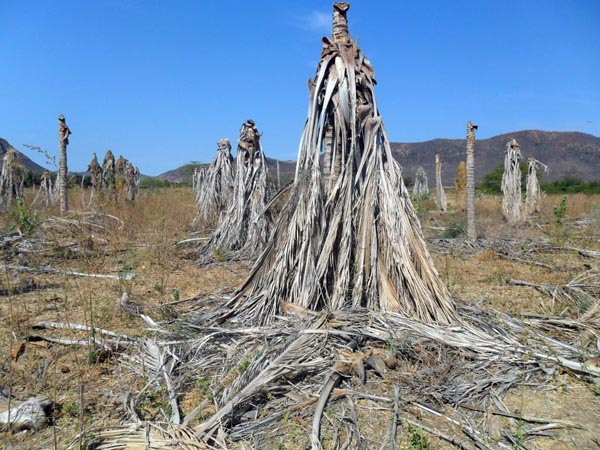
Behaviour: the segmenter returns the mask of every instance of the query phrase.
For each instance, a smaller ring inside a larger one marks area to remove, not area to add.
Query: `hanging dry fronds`
[[[101,190],[103,194],[108,196],[111,200],[116,200],[115,168],[115,161],[114,156],[111,150],[109,149],[106,154],[102,166],[102,183]]]
[[[436,177],[436,197],[438,210],[443,212],[447,211],[447,200],[442,181],[441,173],[442,163],[439,153],[435,153]]]
[[[476,226],[475,197],[474,151],[475,147],[475,131],[479,127],[468,120],[467,125],[467,145],[466,168],[466,198],[467,220],[467,235],[469,239],[474,240],[477,238]]]
[[[210,165],[207,169],[197,169],[194,176],[194,188],[196,193],[197,213],[193,223],[196,225],[200,224],[210,226],[215,226],[219,221],[220,215],[230,207],[233,195],[235,175],[234,170],[233,159],[231,155],[231,145],[229,139],[225,138],[218,140],[217,155]]]
[[[349,36],[346,15],[349,4],[337,2],[334,6],[333,39],[323,38],[323,48],[315,79],[309,82],[310,99],[308,117],[301,139],[295,181],[266,249],[256,263],[249,277],[228,304],[240,320],[256,323],[270,322],[282,309],[283,301],[314,310],[362,306],[374,310],[393,311],[424,322],[449,323],[454,316],[454,305],[434,266],[422,236],[420,225],[402,179],[399,165],[395,162],[375,99],[373,66]]]
[[[526,194],[525,207],[528,215],[532,215],[541,212],[541,191],[537,175],[537,166],[541,165],[546,173],[548,171],[548,167],[534,158],[528,158],[528,172],[526,182]]]
[[[416,172],[415,176],[415,180],[412,193],[413,197],[419,199],[427,197],[429,195],[429,191],[427,174],[422,166],[419,166]]]
[[[505,218],[509,224],[517,224],[521,222],[522,218],[521,176],[520,166],[519,165],[521,158],[520,146],[515,139],[511,139],[506,146],[504,166],[504,171],[501,184],[501,189],[503,193],[502,211]]]
[[[18,198],[23,198],[23,187],[25,171],[22,165],[18,160],[17,152],[10,147],[3,157],[2,166],[0,174],[0,206],[9,207],[12,203],[12,201]]]
[[[269,237],[272,221],[270,213],[267,209],[269,198],[269,192],[267,180],[267,166],[260,142],[260,134],[252,120],[247,120],[242,126],[238,142],[236,164],[235,187],[231,204],[227,212],[208,243],[201,251],[209,260],[216,254],[231,259],[252,259],[257,257],[264,247]],[[203,186],[206,186],[210,173],[206,173]]]
[[[102,168],[99,163],[97,157],[96,153],[93,153],[93,157],[88,166],[87,170],[90,174],[91,186],[90,198],[89,200],[88,207],[92,207],[94,197],[96,192],[100,190],[102,182]]]

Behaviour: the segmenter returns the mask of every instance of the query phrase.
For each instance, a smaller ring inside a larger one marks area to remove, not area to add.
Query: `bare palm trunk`
[[[67,193],[67,146],[69,142],[68,138],[71,132],[65,121],[65,117],[61,114],[59,117],[59,123],[58,127],[59,135],[60,163],[59,161],[59,191],[60,215],[63,216],[68,212]]]
[[[476,216],[475,209],[475,189],[474,166],[475,130],[479,127],[468,120],[467,125],[467,157],[466,161],[467,177],[466,195],[467,199],[466,203],[467,209],[467,234],[468,238],[473,240],[477,238],[477,234],[475,220]]]
[[[441,159],[439,153],[435,153],[436,175],[436,190],[437,204],[439,211],[445,212],[447,209],[447,200],[446,196],[442,182],[441,173],[441,168],[442,164]]]

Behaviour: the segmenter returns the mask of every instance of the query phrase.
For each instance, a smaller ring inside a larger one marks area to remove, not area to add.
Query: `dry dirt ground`
[[[29,235],[18,239],[33,242],[16,252],[14,241],[0,249],[0,387],[17,402],[35,395],[45,395],[56,404],[50,425],[40,430],[17,433],[0,429],[0,449],[79,448],[78,434],[102,424],[116,424],[125,417],[122,406],[127,393],[140,391],[144,383],[118,363],[118,353],[128,351],[122,344],[110,352],[89,344],[95,333],[35,326],[43,322],[77,323],[133,337],[146,334],[146,323],[118,304],[123,292],[128,292],[130,302],[156,320],[168,320],[186,312],[194,302],[185,300],[200,293],[204,297],[231,291],[244,280],[250,263],[218,262],[208,268],[200,268],[189,254],[201,241],[175,246],[182,239],[201,236],[188,229],[194,214],[193,196],[189,188],[169,188],[143,191],[135,204],[98,205],[92,214],[82,208],[78,192],[71,197],[72,213],[64,220],[55,219],[56,211],[14,210],[0,216],[0,237],[5,238],[16,230]],[[478,197],[478,233],[491,244],[477,249],[463,244],[464,212],[455,206],[446,214],[436,213],[432,200],[420,202],[418,211],[438,271],[458,301],[485,305],[518,317],[528,313],[575,318],[592,305],[570,304],[540,292],[533,287],[514,285],[515,279],[541,284],[565,284],[584,271],[600,270],[600,260],[564,248],[571,247],[600,251],[600,196],[571,195],[567,199],[566,215],[559,224],[552,208],[560,204],[560,196],[544,197],[544,214],[519,227],[508,227],[501,218],[499,198],[490,196]],[[559,370],[545,389],[533,388],[524,383],[504,398],[505,405],[514,415],[567,420],[582,426],[547,431],[547,436],[529,436],[530,422],[492,416],[487,426],[508,425],[519,442],[508,448],[547,449],[600,449],[600,380],[585,379]],[[378,405],[364,398],[355,401],[357,419],[366,419],[364,448],[378,448],[389,425],[391,414],[389,405]],[[275,434],[262,441],[259,448],[296,449],[306,448],[311,424],[301,417],[285,417]],[[413,450],[456,447],[400,419],[396,447]],[[179,398],[184,416],[208,396],[206,379],[200,373],[197,382]],[[372,394],[393,397],[393,384],[412,374],[401,367],[383,382],[359,388]],[[166,404],[165,393],[148,390],[142,403],[148,414],[159,417]],[[560,249],[536,253],[534,258],[523,258],[504,252],[504,242],[517,242],[517,250],[526,251],[530,246],[543,245]],[[323,430],[324,448],[334,447],[326,425]],[[414,410],[425,425],[432,420]],[[0,395],[0,413],[8,403]],[[112,275],[103,279],[89,274]],[[200,417],[211,413],[210,406]]]

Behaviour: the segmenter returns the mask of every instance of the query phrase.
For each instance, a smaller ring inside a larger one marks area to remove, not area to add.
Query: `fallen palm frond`
[[[314,418],[313,433],[307,431],[305,439],[320,442],[318,422],[324,407],[339,411],[341,399],[357,397],[377,401],[393,402],[355,389],[356,383],[368,379],[371,386],[394,372],[402,401],[398,406],[405,411],[410,401],[435,405],[440,409],[462,405],[477,405],[477,411],[454,412],[456,423],[471,423],[465,434],[473,440],[491,441],[484,425],[475,425],[474,418],[499,404],[497,399],[513,386],[523,383],[541,386],[551,379],[557,368],[598,377],[600,370],[581,361],[583,347],[561,342],[555,336],[571,334],[556,324],[551,338],[525,327],[520,321],[493,311],[486,312],[473,308],[461,308],[458,312],[462,318],[461,325],[443,326],[421,323],[394,313],[373,312],[362,307],[321,313],[306,311],[306,315],[277,317],[277,322],[263,326],[245,328],[233,323],[222,326],[206,324],[206,314],[195,313],[179,321],[175,327],[160,327],[161,341],[147,341],[140,346],[139,353],[127,358],[126,365],[147,382],[143,390],[152,387],[166,396],[173,408],[178,389],[200,376],[207,382],[215,404],[213,412],[194,428],[195,435],[212,444],[218,434],[227,435],[229,440],[258,440],[276,431],[285,417]],[[442,425],[439,429],[434,423],[428,426],[456,440]],[[561,425],[557,420],[536,418],[536,422]],[[358,420],[349,427],[354,431],[361,425]],[[350,441],[356,443],[358,433],[352,432]],[[178,420],[187,423],[183,413]]]
[[[439,153],[435,153],[436,177],[436,197],[438,210],[443,212],[447,211],[447,199],[442,182],[441,169],[442,171],[442,162]]]
[[[568,283],[564,285],[557,285],[539,284],[521,280],[512,280],[511,283],[515,285],[532,287],[541,292],[551,297],[554,301],[558,302],[562,305],[569,307],[575,306],[575,311],[586,311],[600,299],[600,273],[596,270],[589,270],[579,274]]]
[[[267,169],[266,160],[260,142],[260,133],[252,120],[247,120],[242,126],[238,143],[236,162],[236,172],[233,196],[228,210],[209,241],[201,250],[202,262],[207,262],[218,258],[233,259],[255,259],[264,247],[269,237],[272,224],[271,212],[265,208],[269,201],[269,190],[267,180]],[[202,187],[206,187],[210,173],[206,173]]]
[[[325,38],[316,77],[309,84],[310,98],[308,117],[301,139],[295,180],[266,249],[256,263],[251,274],[229,305],[240,320],[252,323],[267,323],[280,313],[282,301],[286,301],[314,310],[364,306],[374,310],[398,312],[422,321],[448,323],[454,316],[454,308],[448,292],[434,267],[422,236],[420,225],[391,149],[375,99],[373,66],[349,36],[346,16],[347,4],[335,4],[334,9],[334,27],[332,40]]]
[[[520,164],[521,156],[520,147],[515,139],[511,139],[507,144],[506,148],[504,166],[504,171],[501,184],[501,189],[503,193],[502,210],[505,218],[509,224],[517,224],[521,222],[522,218],[521,178]]]
[[[538,165],[544,168],[544,172],[548,172],[548,166],[547,166],[533,158],[528,158],[528,171],[526,183],[526,195],[525,206],[527,215],[532,215],[541,212],[541,192],[539,182],[537,176],[537,169]]]
[[[427,174],[422,166],[419,166],[417,170],[415,175],[415,179],[412,192],[413,197],[418,199],[427,197],[429,195],[429,191]]]
[[[232,201],[234,190],[235,180],[235,176],[233,164],[233,159],[231,155],[231,145],[228,139],[225,138],[218,141],[217,155],[208,168],[199,170],[195,175],[194,180],[194,189],[197,206],[197,211],[194,221],[194,225],[201,224],[207,226],[215,226],[219,221],[221,214],[228,209]]]

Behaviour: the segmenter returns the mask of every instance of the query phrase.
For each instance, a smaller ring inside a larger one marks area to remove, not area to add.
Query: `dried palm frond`
[[[548,172],[548,167],[534,158],[528,158],[528,171],[526,183],[526,195],[525,206],[527,215],[532,215],[541,212],[541,192],[539,182],[537,176],[537,166],[539,165],[544,168],[544,172]]]
[[[447,211],[448,204],[447,203],[447,199],[443,185],[441,176],[442,162],[439,153],[435,153],[436,173],[436,197],[438,210],[443,212]]]
[[[195,173],[194,182],[194,191],[196,194],[197,212],[194,220],[194,225],[201,224],[211,226],[215,226],[218,222],[222,213],[228,209],[232,201],[234,186],[235,175],[231,153],[231,145],[229,139],[225,138],[218,141],[217,155],[208,168],[199,170]]]
[[[252,120],[247,120],[242,126],[238,142],[236,162],[236,173],[232,200],[228,210],[209,241],[201,250],[204,260],[210,260],[217,254],[228,259],[255,259],[264,247],[269,237],[272,224],[271,214],[267,207],[269,200],[269,188],[267,180],[267,163],[260,142],[260,133]],[[207,184],[206,180],[209,174],[207,173],[203,186]]]
[[[429,195],[429,191],[427,174],[422,166],[419,166],[417,170],[415,175],[415,179],[412,192],[413,197],[418,199],[427,197]]]
[[[170,424],[161,424],[149,422],[144,422],[120,426],[94,429],[86,433],[83,440],[86,448],[93,448],[97,450],[158,450],[162,449],[185,450],[195,450],[212,448],[197,438],[193,436],[193,432],[190,428],[181,426],[174,426]]]
[[[140,173],[138,167],[127,161],[125,169],[125,173],[124,177],[125,181],[125,197],[127,201],[135,201],[138,195],[139,191],[140,177]]]
[[[522,208],[521,185],[521,173],[519,164],[521,159],[520,147],[515,139],[511,139],[506,146],[504,166],[504,171],[501,184],[501,189],[503,193],[502,210],[505,218],[509,224],[519,224],[522,220]]]
[[[372,65],[349,36],[346,16],[347,4],[339,3],[334,6],[333,39],[323,38],[323,48],[315,79],[309,82],[310,101],[307,121],[300,142],[295,181],[266,249],[254,266],[249,278],[237,292],[230,305],[235,315],[247,322],[265,323],[281,312],[281,302],[286,301],[314,310],[364,306],[374,310],[393,311],[427,322],[449,323],[454,315],[454,307],[449,293],[437,273],[423,239],[419,222],[402,179],[400,167],[394,160],[374,94],[375,79]]]

